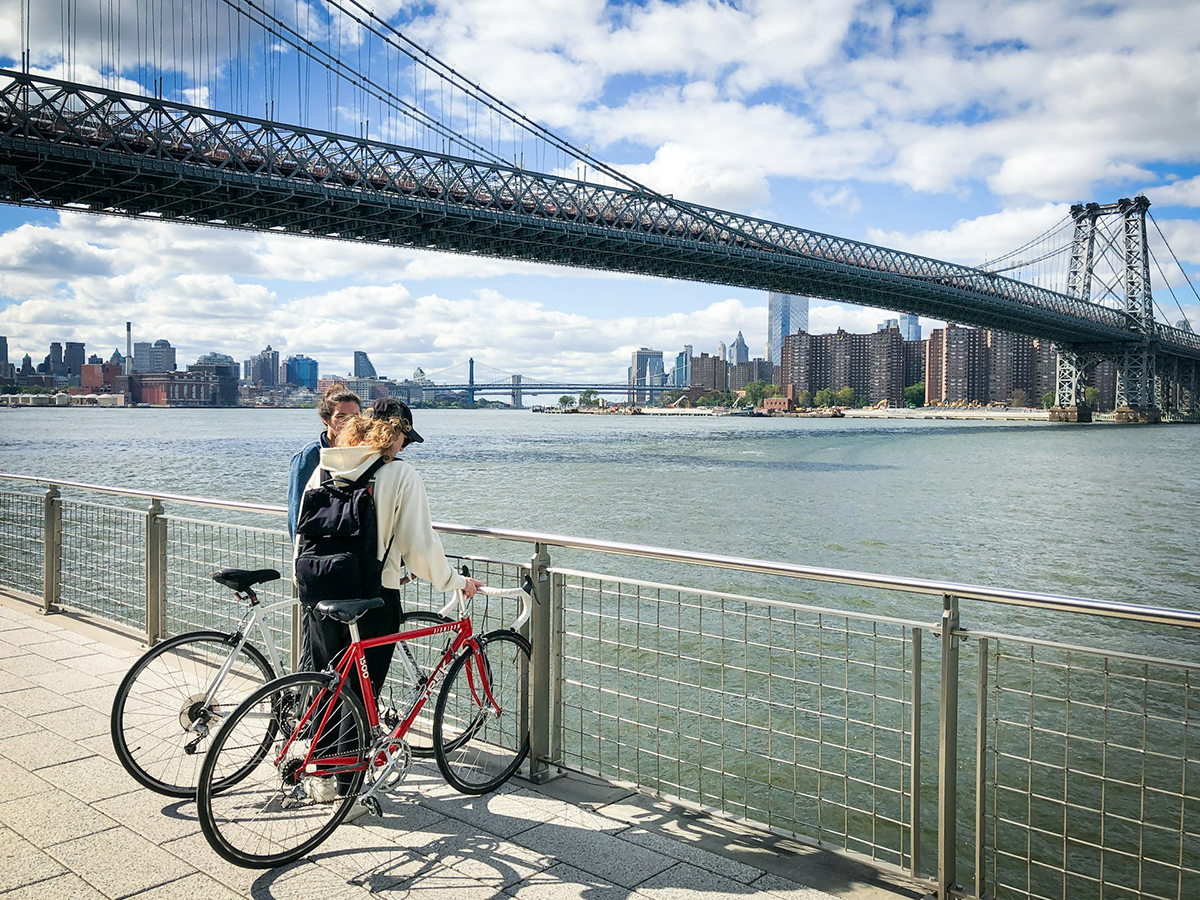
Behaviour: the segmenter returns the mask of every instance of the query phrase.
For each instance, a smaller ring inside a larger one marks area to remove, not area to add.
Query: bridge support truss
[[[1172,369],[1171,389],[1157,376],[1158,356],[1150,278],[1146,223],[1149,200],[1143,195],[1111,204],[1077,204],[1070,210],[1076,224],[1066,293],[1073,298],[1091,302],[1098,258],[1108,257],[1124,291],[1122,311],[1129,329],[1140,337],[1136,342],[1102,349],[1064,345],[1058,346],[1056,420],[1089,421],[1091,411],[1081,412],[1086,406],[1083,393],[1086,371],[1105,358],[1116,360],[1115,405],[1119,421],[1158,421],[1168,395],[1173,395],[1178,381],[1178,365]],[[1103,219],[1120,217],[1120,229],[1103,227]],[[1106,292],[1113,294],[1117,279],[1105,286]]]

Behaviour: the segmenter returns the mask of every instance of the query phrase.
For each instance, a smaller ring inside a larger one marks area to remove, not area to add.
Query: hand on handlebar
[[[464,599],[471,599],[480,588],[483,587],[483,583],[480,581],[470,577],[466,577],[466,585],[463,589]]]

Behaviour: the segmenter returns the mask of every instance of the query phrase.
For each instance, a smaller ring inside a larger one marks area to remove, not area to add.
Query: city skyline
[[[1025,8],[1018,18],[982,1],[932,8],[834,1],[818,9],[788,4],[647,3],[593,2],[560,16],[524,0],[484,4],[437,1],[391,13],[413,38],[550,126],[657,190],[700,203],[956,262],[978,264],[1024,243],[1063,217],[1072,201],[1108,201],[1146,191],[1157,222],[1189,272],[1200,266],[1200,120],[1171,112],[1194,107],[1198,88],[1189,75],[1200,61],[1188,2],[1079,6],[1062,0]],[[757,356],[768,313],[765,292],[479,258],[0,206],[0,330],[27,347],[46,347],[66,325],[88,347],[125,346],[119,324],[132,318],[146,334],[167,335],[187,359],[221,346],[241,360],[270,344],[284,354],[307,353],[338,371],[352,371],[351,347],[369,353],[379,371],[439,370],[470,357],[508,371],[608,378],[623,371],[637,346],[714,348],[743,331]],[[811,331],[865,331],[898,313],[817,301],[810,306]],[[0,64],[17,59],[19,23],[13,4],[0,5]],[[35,71],[57,74],[54,46],[31,62]],[[1179,294],[1185,317],[1200,318],[1200,304],[1186,288]],[[1160,305],[1175,322],[1174,298],[1164,291]],[[558,73],[554,79],[529,78],[530,67]],[[525,23],[516,33],[496,21]],[[811,36],[797,53],[795,34]],[[926,332],[942,322],[922,320]]]

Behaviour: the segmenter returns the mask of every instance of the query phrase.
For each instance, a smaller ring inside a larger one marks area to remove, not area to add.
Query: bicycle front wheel
[[[528,681],[530,646],[525,637],[510,631],[495,631],[480,638],[478,656],[469,647],[453,661],[439,696],[434,715],[434,751],[439,768],[449,784],[466,794],[481,794],[497,788],[515,773],[529,751],[528,713]]]
[[[271,666],[262,653],[249,643],[236,647],[236,636],[212,630],[179,635],[155,645],[135,663],[116,690],[110,718],[110,736],[119,761],[135,780],[151,790],[168,796],[193,797],[204,755],[221,723],[249,694],[276,677]],[[218,683],[218,676],[228,660],[228,670]],[[211,690],[213,702],[205,703]],[[259,740],[269,740],[264,731]]]
[[[201,769],[197,794],[197,812],[204,835],[218,855],[235,864],[252,868],[270,868],[293,861],[315,849],[343,820],[358,796],[365,773],[369,736],[363,705],[348,689],[332,692],[329,675],[309,672],[283,676],[253,693],[238,707],[216,737]],[[273,722],[279,736],[265,755],[260,751],[263,721]]]

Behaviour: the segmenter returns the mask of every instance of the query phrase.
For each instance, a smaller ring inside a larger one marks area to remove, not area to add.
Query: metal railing
[[[1199,613],[755,560],[530,532],[439,524],[447,545],[485,581],[510,585],[532,571],[538,600],[529,629],[534,648],[530,685],[531,778],[544,781],[563,769],[583,772],[810,841],[910,878],[942,897],[1069,898],[1092,896],[1185,900],[1200,894],[1200,772]],[[286,576],[269,590],[290,595],[290,547],[282,529],[177,516],[176,505],[282,517],[284,507],[216,501],[0,474],[0,586],[40,596],[46,611],[69,606],[141,629],[148,642],[190,628],[230,625],[239,614],[207,577],[220,566],[276,567]],[[512,620],[508,602],[487,600],[474,611],[480,631]],[[443,599],[428,586],[408,585],[405,605],[437,609]],[[1075,634],[1076,646],[1020,633],[1032,628]],[[286,653],[296,625],[284,617],[272,624]],[[97,494],[119,498],[123,506],[96,503]]]

